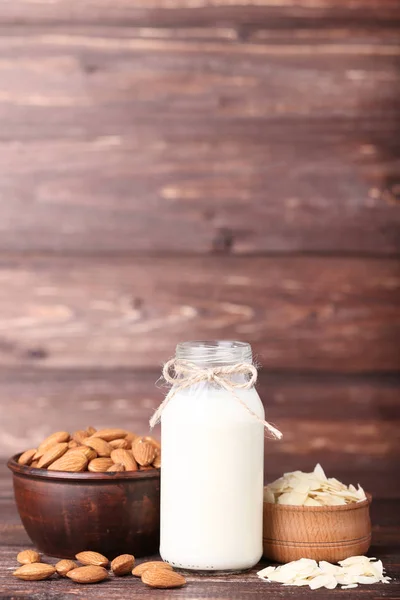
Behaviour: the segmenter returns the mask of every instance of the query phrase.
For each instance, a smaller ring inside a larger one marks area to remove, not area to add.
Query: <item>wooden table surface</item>
[[[73,583],[67,579],[57,579],[39,582],[22,581],[13,577],[12,573],[17,566],[16,555],[21,550],[32,546],[20,522],[14,502],[10,475],[3,462],[0,467],[0,599],[5,600],[27,598],[35,600],[100,599],[114,600],[124,598],[137,599],[166,600],[170,598],[239,600],[265,598],[277,599],[296,598],[309,598],[312,593],[308,588],[287,587],[273,583],[266,583],[258,579],[256,575],[257,570],[268,563],[264,562],[248,573],[235,575],[213,576],[188,575],[188,586],[177,590],[155,590],[142,585],[138,579],[130,577],[112,578],[104,583],[85,586]],[[387,574],[396,579],[389,585],[379,584],[343,591],[339,589],[330,591],[324,589],[314,592],[316,598],[325,600],[341,596],[349,600],[353,600],[357,598],[370,599],[386,598],[391,599],[400,598],[400,515],[398,499],[382,490],[382,497],[375,498],[372,504],[373,542],[369,555],[381,558],[387,570]],[[49,562],[57,562],[52,558],[48,558]]]

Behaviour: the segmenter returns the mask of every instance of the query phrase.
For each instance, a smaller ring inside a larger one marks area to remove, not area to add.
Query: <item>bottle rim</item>
[[[176,358],[193,362],[197,365],[202,366],[233,365],[239,363],[248,363],[252,364],[253,360],[251,346],[249,343],[235,340],[194,340],[179,343],[176,347]]]

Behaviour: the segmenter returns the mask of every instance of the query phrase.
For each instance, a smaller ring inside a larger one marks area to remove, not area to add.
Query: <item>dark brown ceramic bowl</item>
[[[15,455],[7,463],[13,474],[14,494],[20,517],[28,535],[38,550],[48,555],[63,558],[73,558],[76,553],[85,550],[98,551],[111,559],[122,553],[131,553],[138,557],[158,552],[159,536],[160,471],[156,469],[146,471],[111,473],[73,473],[52,471],[21,466],[17,462],[19,455]]]

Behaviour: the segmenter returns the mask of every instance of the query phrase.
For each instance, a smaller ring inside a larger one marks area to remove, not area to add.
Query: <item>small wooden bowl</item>
[[[367,500],[346,505],[313,507],[282,505],[264,502],[263,513],[263,555],[277,562],[284,563],[304,558],[334,562],[356,555],[363,555],[368,551],[371,541],[371,526],[369,508],[372,498],[367,493]]]
[[[7,463],[13,474],[14,494],[20,517],[28,535],[38,550],[48,555],[63,558],[73,558],[76,553],[85,550],[97,551],[112,559],[121,553],[131,553],[138,557],[157,553],[159,546],[159,537],[160,471],[156,469],[145,471],[108,473],[75,473],[51,471],[22,466],[17,463],[19,455],[15,455]]]

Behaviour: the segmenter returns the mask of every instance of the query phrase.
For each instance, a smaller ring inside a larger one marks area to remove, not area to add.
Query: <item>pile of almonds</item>
[[[56,573],[62,577],[67,577],[76,583],[87,584],[97,583],[106,580],[109,576],[107,569],[110,565],[112,573],[116,576],[124,576],[130,574],[136,577],[140,577],[142,582],[153,588],[173,588],[180,587],[186,584],[186,579],[181,575],[173,570],[172,566],[162,561],[151,561],[139,564],[135,567],[135,559],[133,555],[125,554],[118,556],[111,562],[100,553],[91,551],[84,551],[77,554],[76,559],[84,566],[78,566],[75,561],[66,559],[60,560],[55,566],[41,562],[41,556],[34,550],[24,550],[17,555],[17,561],[22,565],[12,574],[17,578],[29,581],[37,581],[51,578]]]
[[[93,472],[115,472],[145,470],[161,467],[161,448],[158,441],[149,436],[141,437],[125,429],[112,428],[96,430],[93,426],[70,434],[65,431],[59,431],[52,434],[42,441],[38,447],[27,450],[20,455],[18,461],[21,465],[57,471],[78,472],[88,471]]]

